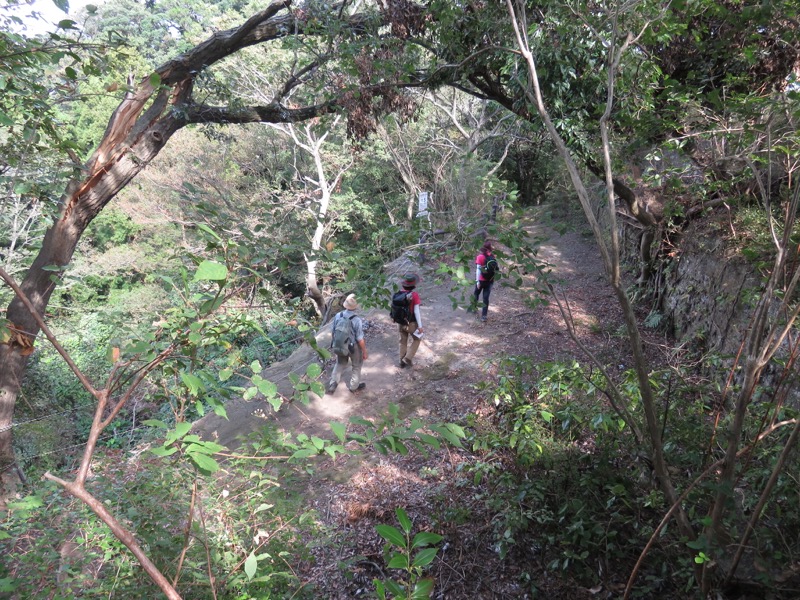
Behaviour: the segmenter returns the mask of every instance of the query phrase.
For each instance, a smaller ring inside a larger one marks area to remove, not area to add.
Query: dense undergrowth
[[[294,565],[308,558],[303,540],[314,536],[315,518],[303,507],[301,496],[285,490],[291,487],[291,468],[282,469],[282,461],[269,460],[270,456],[285,449],[272,443],[266,434],[259,442],[244,446],[242,452],[254,451],[253,457],[228,459],[217,477],[204,477],[182,462],[166,461],[147,452],[131,454],[106,448],[98,453],[90,488],[119,516],[126,526],[135,531],[154,562],[187,598],[249,598],[282,597],[311,598],[293,573]],[[160,592],[123,544],[80,502],[53,484],[45,484],[32,496],[13,504],[2,528],[2,544],[7,557],[0,580],[1,590],[19,598],[52,598],[56,587],[60,598],[132,598],[159,597]],[[213,577],[215,590],[208,583]]]
[[[655,531],[668,507],[658,486],[649,460],[604,398],[602,377],[579,363],[553,363],[534,365],[526,357],[503,358],[498,383],[482,390],[496,407],[496,413],[474,422],[476,461],[468,468],[483,488],[479,495],[492,516],[498,554],[534,559],[590,588],[602,580],[608,590],[620,590],[651,537],[656,538],[631,593],[634,598],[690,598],[695,593],[696,569],[719,554],[700,540],[686,540],[670,525]],[[652,378],[664,406],[663,423],[670,469],[682,489],[692,488],[685,501],[690,518],[699,526],[705,523],[715,487],[709,479],[707,467],[722,455],[714,434],[720,426],[719,391],[691,373],[672,368],[652,372]],[[798,481],[790,476],[782,477],[760,520],[739,582],[761,597],[790,598],[795,593],[791,586],[782,586],[794,573],[789,566],[799,552]],[[758,445],[729,500],[736,506],[725,523],[727,540],[740,535],[757,499],[750,490],[761,488],[788,436],[788,431],[778,441]],[[759,408],[765,417],[777,408],[779,420],[796,417],[796,411],[766,400]],[[620,386],[629,394],[637,394],[631,372],[620,374]],[[752,442],[764,424],[763,420],[745,433]]]

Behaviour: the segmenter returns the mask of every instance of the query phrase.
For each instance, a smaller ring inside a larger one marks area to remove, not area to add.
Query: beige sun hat
[[[355,294],[349,294],[346,298],[343,303],[344,308],[350,310],[355,310],[358,308],[358,304],[356,300]]]

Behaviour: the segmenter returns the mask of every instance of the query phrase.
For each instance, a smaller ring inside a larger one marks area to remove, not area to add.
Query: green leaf
[[[9,533],[3,530],[0,530],[0,540],[9,539],[13,538],[12,537]]]
[[[373,583],[375,586],[376,594],[379,600],[386,600],[385,588],[383,582],[377,579],[373,579]]]
[[[154,72],[150,75],[149,79],[150,85],[155,88],[160,86],[161,82],[161,77],[159,73],[155,72]]]
[[[307,366],[306,372],[307,376],[312,380],[316,379],[322,374],[322,370],[321,366],[317,363],[313,363]]]
[[[442,536],[434,533],[428,532],[419,532],[414,536],[412,545],[412,549],[439,543],[443,538]]]
[[[290,458],[293,459],[299,459],[312,457],[317,455],[319,453],[314,449],[308,448],[304,448],[296,451]]]
[[[231,369],[224,369],[219,372],[219,379],[221,382],[225,382],[231,378],[233,374],[233,370]]]
[[[204,390],[204,386],[201,379],[195,375],[190,373],[183,372],[182,371],[180,375],[183,382],[187,387],[189,391],[190,395],[195,396],[202,390]]]
[[[427,600],[429,599],[434,587],[434,580],[431,578],[426,578],[418,581],[414,587],[411,598],[414,600]]]
[[[401,548],[405,548],[406,544],[406,539],[399,530],[392,526],[384,524],[376,525],[376,530],[379,535],[392,544]]]
[[[162,446],[158,446],[160,447],[152,448],[150,451],[157,456],[164,457],[169,456],[177,452],[177,448],[173,446],[168,448]]]
[[[401,585],[393,580],[389,579],[391,580],[386,581],[386,588],[394,597],[399,598],[405,598],[405,588]]]
[[[312,392],[318,396],[321,397],[325,395],[325,386],[320,382],[312,382],[309,387]]]
[[[266,510],[271,510],[274,506],[274,504],[269,504],[261,503],[253,512],[253,514],[257,514]]]
[[[53,0],[54,5],[64,13],[68,13],[69,11],[69,4],[68,0]]]
[[[218,241],[221,242],[224,240],[218,235],[210,228],[206,225],[202,223],[199,223],[195,226],[199,229],[210,235]]]
[[[179,439],[186,435],[191,429],[193,423],[187,422],[181,422],[176,424],[175,429],[175,433],[177,437],[176,439]]]
[[[412,524],[406,512],[403,508],[398,507],[396,510],[396,515],[403,531],[407,534],[409,534],[412,528]]]
[[[169,426],[165,422],[158,420],[154,419],[150,419],[142,422],[146,426],[159,428],[167,430]]]
[[[458,437],[451,431],[447,427],[435,425],[433,425],[429,428],[437,433],[448,442],[452,445],[457,447],[461,447],[461,443]]]
[[[202,452],[208,454],[212,454],[224,451],[226,447],[211,441],[200,441],[200,437],[192,435],[185,438],[187,440],[190,438],[197,438],[196,442],[194,443],[189,451],[194,452]]]
[[[190,453],[189,457],[201,471],[206,474],[210,474],[219,470],[219,464],[211,457],[206,454],[197,452],[199,453]]]
[[[198,265],[193,281],[216,281],[225,280],[228,275],[228,270],[226,266],[220,263],[213,261],[205,260]]]
[[[7,507],[12,511],[25,511],[40,507],[44,504],[43,500],[39,496],[33,495],[29,495],[16,502],[8,502]]]
[[[407,570],[409,566],[408,558],[406,555],[399,553],[393,555],[387,565],[388,568],[393,568]]]
[[[273,382],[261,379],[256,385],[258,389],[267,399],[275,397],[277,394],[277,386]]]
[[[245,561],[244,566],[244,571],[250,581],[254,576],[257,570],[257,559],[254,553],[251,552]]]
[[[438,551],[438,548],[425,548],[418,553],[415,557],[412,566],[417,567],[424,567],[430,564],[434,559]]]
[[[419,439],[426,444],[436,449],[439,449],[441,445],[440,441],[435,437],[428,434],[420,433],[418,436]]]
[[[345,442],[346,429],[345,425],[337,422],[330,422],[329,424],[332,430],[338,439],[343,443]]]
[[[200,417],[203,417],[205,413],[205,408],[203,403],[199,400],[195,402],[195,408],[197,412]]]

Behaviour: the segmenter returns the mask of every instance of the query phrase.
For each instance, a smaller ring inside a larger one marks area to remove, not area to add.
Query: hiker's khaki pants
[[[337,360],[331,375],[331,383],[339,383],[342,377],[344,369],[348,366],[348,362],[352,362],[352,372],[349,384],[348,386],[350,390],[356,390],[360,382],[361,373],[363,362],[363,355],[360,347],[357,343],[354,349],[349,356],[337,356]]]
[[[412,360],[418,349],[421,341],[422,340],[411,335],[411,333],[417,329],[417,322],[412,320],[408,325],[399,325],[399,331],[400,335],[399,346],[400,359],[402,362],[403,359]],[[409,348],[408,344],[409,336],[413,340]]]

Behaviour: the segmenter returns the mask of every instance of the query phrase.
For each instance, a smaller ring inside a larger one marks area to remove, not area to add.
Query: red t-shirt
[[[485,254],[481,252],[481,253],[477,255],[476,259],[476,263],[480,268],[479,281],[488,281],[489,279],[485,277],[483,271],[483,267],[485,267],[487,259],[487,256],[491,256],[491,252],[488,252]]]
[[[413,311],[415,306],[420,305],[421,305],[421,299],[419,295],[416,291],[412,291],[412,293],[410,307],[412,315],[413,317]]]
[[[419,295],[416,291],[411,291],[411,300],[409,308],[410,312],[409,320],[417,323],[416,316],[414,312],[414,307],[420,305],[421,305],[421,299]],[[410,290],[404,289],[407,293]]]

